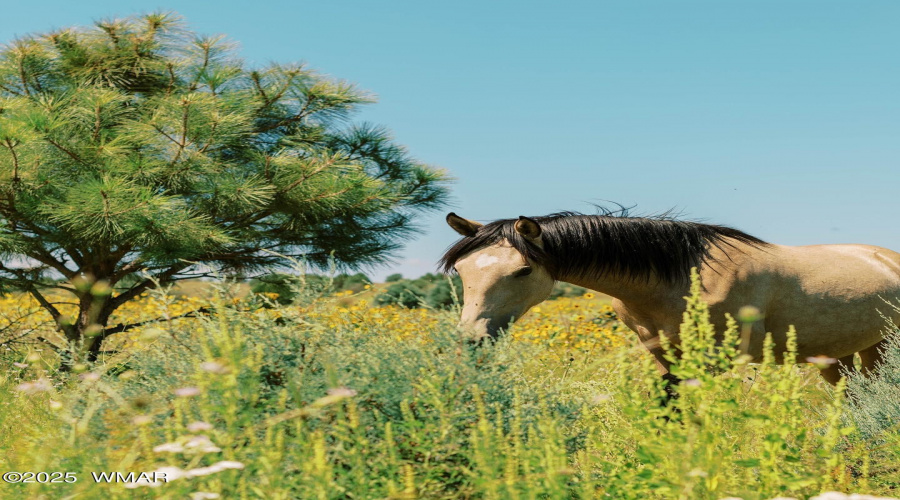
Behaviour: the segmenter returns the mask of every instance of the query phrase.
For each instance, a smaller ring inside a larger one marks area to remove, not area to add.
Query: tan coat
[[[725,312],[735,316],[741,307],[751,305],[762,311],[763,320],[754,324],[746,352],[756,361],[761,360],[765,332],[771,332],[777,346],[783,347],[789,325],[796,327],[799,361],[814,356],[827,356],[840,361],[823,371],[823,376],[833,384],[839,379],[841,368],[851,366],[854,353],[860,354],[864,368],[872,368],[880,359],[878,349],[888,325],[879,312],[900,326],[900,310],[885,302],[900,299],[900,254],[883,248],[864,245],[821,245],[797,247],[777,245],[754,246],[735,241],[725,249],[713,248],[709,262],[699,267],[704,299],[710,306],[711,316],[721,332],[724,328]],[[530,262],[505,239],[471,252],[456,261],[455,266],[464,283],[464,304],[460,325],[475,337],[492,336],[549,296],[555,280],[548,271]],[[668,365],[659,346],[659,334],[666,334],[676,346],[688,285],[674,285],[658,280],[636,280],[607,274],[600,276],[559,276],[555,278],[613,296],[612,304],[620,319],[635,332],[657,359],[661,372],[667,372]],[[540,224],[523,217],[514,225],[517,232],[536,245],[542,245]],[[482,225],[450,214],[447,222],[464,236],[470,236]]]

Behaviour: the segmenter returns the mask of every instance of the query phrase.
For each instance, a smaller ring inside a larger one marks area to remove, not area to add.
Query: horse
[[[618,318],[636,334],[655,359],[662,377],[672,379],[659,335],[666,335],[677,353],[679,328],[686,305],[692,267],[697,269],[701,280],[703,300],[708,304],[713,324],[722,332],[727,313],[735,316],[744,305],[758,308],[762,319],[752,324],[749,341],[741,346],[754,363],[762,360],[765,334],[771,332],[776,346],[785,346],[789,326],[796,327],[797,360],[823,356],[830,364],[820,367],[822,377],[835,385],[846,370],[853,370],[854,353],[859,353],[863,370],[872,370],[881,360],[888,320],[900,326],[900,309],[885,306],[887,301],[900,297],[900,253],[875,246],[852,244],[789,246],[770,243],[730,227],[682,220],[666,215],[642,217],[608,211],[593,216],[568,211],[537,217],[497,220],[484,225],[449,212],[445,220],[462,238],[449,247],[438,264],[445,273],[458,272],[463,284],[463,304],[459,326],[471,340],[493,338],[530,309],[548,298],[556,281],[566,282],[609,295]]]

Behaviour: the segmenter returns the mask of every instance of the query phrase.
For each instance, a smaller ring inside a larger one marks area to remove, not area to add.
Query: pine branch
[[[210,46],[208,42],[204,42],[202,45],[203,51],[204,52],[203,63],[199,71],[197,71],[195,78],[189,86],[190,91],[195,91],[199,86],[199,81],[201,76],[205,73],[209,66],[210,58]]]
[[[126,276],[138,271],[141,265],[145,261],[140,257],[138,257],[133,260],[122,266],[119,270],[114,272],[110,279],[112,284],[116,283]]]
[[[31,93],[28,87],[28,85],[24,65],[24,47],[21,47],[22,53],[19,54],[18,62],[18,66],[20,79],[22,83],[22,87],[26,96],[31,97]]]
[[[83,163],[83,161],[78,155],[64,147],[49,137],[45,137],[46,141],[79,163]]]
[[[64,263],[58,261],[50,254],[40,247],[34,247],[31,252],[25,253],[26,256],[35,260],[58,271],[66,278],[71,279],[76,273],[76,271],[71,270],[64,265]]]
[[[4,335],[8,332],[15,332],[17,333],[6,338],[0,342],[0,347],[11,344],[16,343],[20,340],[32,334],[38,328],[22,328],[18,326],[23,324],[25,319],[36,314],[40,310],[37,310],[26,313],[28,314],[20,314],[13,318],[5,316],[10,323],[0,329],[0,335]]]
[[[68,255],[74,264],[80,268],[84,267],[86,261],[85,260],[84,255],[75,248],[71,246],[65,246],[60,246]]]
[[[147,290],[154,288],[159,285],[168,282],[171,277],[177,274],[181,271],[193,264],[187,263],[170,267],[169,269],[150,278],[146,279],[142,282],[137,284],[121,294],[111,299],[109,303],[109,308],[113,311],[125,303],[135,298],[142,293]]]
[[[184,145],[170,135],[159,127],[158,125],[154,124],[152,126],[155,130],[175,144],[179,146],[184,147]]]
[[[262,109],[269,106],[269,99],[261,85],[259,72],[253,70],[250,74],[251,81],[253,82],[256,89],[259,95],[264,101],[265,105]]]
[[[52,304],[34,287],[33,283],[29,284],[28,291],[51,316],[58,325],[61,325],[61,320],[62,316],[58,309]]]
[[[101,129],[101,106],[97,105],[95,111],[95,117],[94,130],[92,134],[92,138],[95,143],[99,142],[99,140]]]
[[[19,92],[1,83],[0,84],[0,89],[2,89],[8,92],[17,96],[22,96],[22,93]]]
[[[202,307],[197,309],[180,315],[169,317],[160,317],[135,323],[125,324],[120,323],[114,327],[104,329],[102,333],[99,336],[102,340],[114,334],[123,332],[149,324],[150,324],[164,320],[172,320],[192,317],[196,317],[202,315],[207,315],[211,312],[211,308]]]
[[[202,147],[198,149],[198,153],[203,154],[211,147],[214,142],[215,138],[215,134],[220,122],[216,121],[212,123],[209,134],[209,140]]]
[[[167,96],[171,95],[171,94],[174,89],[176,81],[176,76],[174,70],[174,64],[168,62],[167,67],[167,71],[170,78],[168,83],[166,87],[165,94]]]
[[[255,131],[256,133],[263,134],[271,131],[303,120],[309,113],[309,108],[313,98],[308,98],[301,109],[294,115],[275,122],[266,126],[257,128]]]
[[[179,144],[179,149],[172,163],[177,163],[181,156],[187,146],[188,126],[189,109],[190,105],[186,102],[183,102],[182,123],[182,132],[181,141]]]
[[[314,176],[324,171],[335,164],[337,160],[336,156],[327,160],[317,168],[301,177],[278,191],[278,194],[283,195],[304,183]]]
[[[305,199],[300,201],[300,203],[309,203],[318,202],[326,199],[333,198],[337,197],[350,191],[352,188],[348,187],[337,191],[329,193],[325,193],[319,194],[313,197]]]
[[[294,80],[299,73],[299,71],[289,71],[288,74],[288,79],[285,83],[283,87],[270,99],[268,101],[262,109],[269,107],[276,102],[279,101],[290,88]]]
[[[20,343],[19,341],[27,337],[33,333],[37,329],[26,329],[24,330],[18,330],[19,334],[17,335],[11,336],[1,341],[0,342],[0,347],[8,346],[13,344]],[[0,330],[0,334],[2,334],[4,330],[10,329],[16,323],[12,323],[6,328]]]
[[[69,349],[59,347],[54,343],[47,339],[41,336],[36,336],[37,340],[48,346],[57,354],[61,354],[66,353]]]
[[[16,211],[12,205],[5,207],[7,210],[6,216],[17,226],[21,225],[18,231],[19,236],[23,237],[28,242],[28,246],[37,252],[41,252],[50,259],[53,260],[68,271],[64,263],[57,260],[53,257],[50,249],[55,235],[26,220],[24,215]],[[81,256],[73,247],[59,246],[70,256],[72,261],[77,265],[81,266]],[[54,264],[48,262],[44,262],[37,258],[31,255],[26,255],[54,268],[65,275],[63,269]],[[26,237],[25,231],[32,233],[33,238]]]
[[[181,276],[176,276],[168,279],[166,283],[175,283],[180,281],[184,281],[195,280],[203,278],[221,278],[220,274],[213,273],[199,272],[189,272],[191,273],[186,273]]]
[[[20,181],[19,176],[19,159],[17,154],[15,150],[15,146],[12,142],[10,138],[7,137],[5,140],[5,144],[11,155],[13,160],[13,172],[12,181],[17,184]]]

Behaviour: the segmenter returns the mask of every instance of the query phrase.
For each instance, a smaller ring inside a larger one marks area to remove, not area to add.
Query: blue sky
[[[566,2],[278,1],[250,2],[47,0],[39,2],[7,2],[0,23],[0,41],[102,18],[158,10],[175,10],[199,33],[224,33],[240,44],[242,57],[250,64],[303,61],[322,72],[355,82],[380,98],[356,118],[386,125],[417,159],[445,168],[456,178],[452,210],[476,221],[563,210],[593,211],[591,204],[610,199],[648,214],[674,208],[690,218],[735,226],[771,242],[795,245],[846,242],[877,244],[900,251],[900,29],[900,1],[670,1]],[[377,280],[395,271],[413,277],[432,270],[443,250],[457,238],[439,213],[421,219],[425,233],[410,243],[395,265],[369,273]]]

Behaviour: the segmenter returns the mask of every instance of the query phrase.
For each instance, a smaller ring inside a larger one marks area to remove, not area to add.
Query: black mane
[[[665,215],[646,217],[632,217],[624,210],[620,215],[610,212],[599,215],[588,215],[572,212],[564,212],[533,218],[542,228],[543,250],[529,242],[516,232],[514,225],[517,219],[497,220],[480,227],[474,236],[462,238],[449,248],[439,262],[440,270],[452,273],[454,264],[466,254],[505,239],[529,260],[548,269],[553,278],[593,276],[609,274],[632,279],[649,280],[654,277],[669,283],[681,283],[689,281],[690,269],[710,261],[712,248],[733,247],[734,241],[760,247],[769,243],[730,227],[678,220]]]

